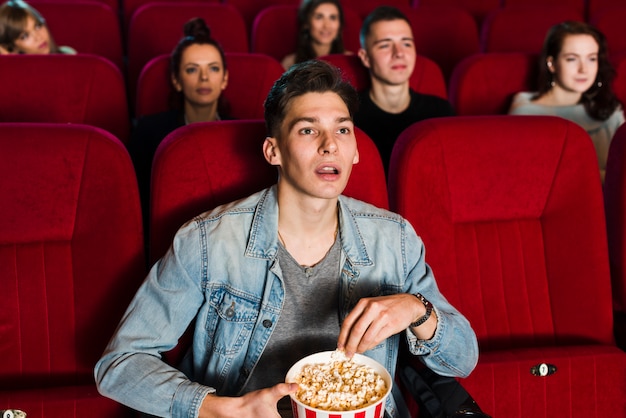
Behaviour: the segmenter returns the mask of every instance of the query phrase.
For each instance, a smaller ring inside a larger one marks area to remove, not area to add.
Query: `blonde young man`
[[[286,372],[294,362],[311,353],[339,348],[348,354],[364,353],[380,362],[394,375],[401,337],[407,341],[410,352],[436,372],[450,376],[467,376],[474,368],[478,355],[476,337],[466,319],[444,299],[424,258],[424,246],[410,225],[400,216],[342,195],[353,166],[359,159],[352,117],[357,101],[355,89],[343,81],[337,69],[319,60],[294,65],[275,83],[266,100],[265,111],[268,134],[262,150],[267,162],[278,167],[278,184],[246,198],[199,215],[179,230],[169,251],[151,270],[94,371],[100,392],[144,413],[166,417],[220,417],[247,418],[291,417],[288,394],[297,390],[297,384],[283,383]],[[193,321],[193,342],[181,365],[175,369],[161,360],[161,353],[172,348]],[[409,417],[397,391],[387,400],[386,413],[391,417]]]
[[[449,102],[439,97],[417,93],[410,88],[409,81],[414,69],[416,58],[416,52],[412,30],[408,19],[399,9],[389,6],[380,6],[370,13],[363,22],[360,34],[361,48],[358,53],[364,66],[369,69],[371,87],[359,93],[360,107],[355,116],[355,124],[367,133],[376,143],[387,172],[393,146],[400,133],[413,123],[433,117],[452,116],[454,112]]]

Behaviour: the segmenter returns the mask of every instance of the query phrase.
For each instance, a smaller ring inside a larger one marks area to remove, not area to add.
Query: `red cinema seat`
[[[429,94],[445,98],[447,98],[447,89],[445,80],[441,70],[436,63],[428,58],[418,55],[416,58],[415,68],[409,81],[412,89],[423,94]],[[333,54],[319,58],[336,66],[342,71],[344,78],[350,82],[358,91],[368,88],[371,84],[368,69],[362,65],[360,58],[355,55]]]
[[[529,6],[536,9],[538,13],[542,13],[543,7],[563,7],[572,9],[579,16],[579,20],[584,19],[586,11],[586,4],[591,0],[502,0],[502,8],[525,6]]]
[[[130,416],[128,409],[97,393],[93,375],[94,367],[146,272],[146,265],[139,197],[132,163],[123,144],[107,132],[87,125],[2,123],[0,127],[0,192],[3,202],[0,206],[0,290],[4,300],[0,323],[0,409],[20,409],[30,417],[63,418]]]
[[[286,56],[296,51],[297,38],[297,5],[276,5],[267,7],[260,12],[255,19],[251,35],[251,52],[268,54],[280,62]],[[343,37],[345,49],[356,54],[360,46],[359,35],[361,24],[361,19],[356,12],[346,7],[342,7],[344,14],[344,20]]]
[[[60,45],[73,47],[79,54],[94,54],[106,58],[124,71],[124,58],[121,31],[119,17],[113,9],[103,2],[94,0],[38,0],[30,2],[45,18],[56,43]]]
[[[203,18],[211,30],[212,37],[218,41],[225,52],[249,52],[248,34],[242,17],[234,7],[227,4],[215,3],[174,2],[151,3],[141,6],[134,14],[129,24],[128,35],[128,77],[129,91],[135,93],[137,79],[144,65],[153,58],[163,54],[170,54],[179,41],[183,36],[183,25],[194,17]]]
[[[343,0],[342,5],[349,8],[354,11],[363,19],[372,11],[377,7],[382,5],[391,6],[395,7],[405,12],[410,6],[410,0]]]
[[[591,22],[593,22],[596,15],[605,11],[611,9],[615,7],[620,7],[624,4],[622,0],[587,0],[587,19]]]
[[[123,0],[122,4],[123,8],[122,20],[123,22],[124,32],[127,33],[129,24],[132,19],[134,14],[138,9],[144,5],[149,4],[162,2],[165,3],[176,3],[180,1],[188,3],[188,2],[207,3],[221,3],[221,0]]]
[[[600,11],[593,16],[590,22],[592,24],[605,35],[608,46],[609,55],[613,56],[620,55],[624,55],[626,52],[626,40],[624,34],[624,24],[626,17],[626,4],[623,3],[619,6],[614,6]]]
[[[248,33],[251,33],[255,18],[265,8],[276,5],[299,5],[302,0],[266,0],[262,1],[256,0],[224,0],[221,2],[230,4],[238,10],[244,19]]]
[[[93,1],[104,4],[110,8],[114,14],[114,15],[119,16],[120,10],[120,4],[119,0],[93,0]],[[41,12],[39,8],[40,4],[49,2],[56,3],[60,0],[34,0],[31,2],[30,0],[28,3],[33,5],[37,10]],[[42,12],[43,17],[46,18],[48,17]],[[78,2],[82,2],[84,0],[75,0]]]
[[[451,102],[457,115],[490,115],[507,114],[514,95],[522,91],[535,91],[538,69],[537,56],[532,54],[518,53],[487,53],[474,55],[465,59],[455,68],[449,83],[449,94]]]
[[[0,79],[6,80],[0,92],[0,122],[43,122],[87,124],[105,129],[124,142],[128,140],[130,124],[124,79],[119,69],[107,59],[93,55],[20,55],[0,56]],[[35,82],[7,82],[10,80],[32,80]]]
[[[150,233],[150,258],[152,263],[164,255],[178,229],[184,222],[205,211],[251,194],[275,183],[277,179],[276,168],[267,163],[262,154],[262,146],[266,133],[264,120],[248,120],[191,124],[174,131],[160,145],[154,159],[152,177]],[[388,207],[387,191],[382,163],[375,144],[358,128],[356,132],[361,162],[354,166],[351,178],[345,191],[346,195],[364,200],[384,208]]]
[[[274,59],[264,54],[242,53],[225,53],[229,75],[229,83],[222,96],[228,110],[228,116],[235,119],[263,119],[263,104],[268,92],[274,83],[283,73],[283,67]],[[171,89],[169,66],[169,55],[162,55],[151,60],[144,68],[138,80],[136,103],[136,117],[162,112],[168,110],[168,100]]]
[[[409,220],[425,243],[427,258],[442,292],[469,320],[477,335],[481,352],[477,368],[462,383],[486,413],[494,417],[521,418],[533,417],[578,418],[622,416],[626,409],[626,353],[615,346],[607,241],[602,190],[594,147],[584,129],[564,119],[544,116],[458,116],[422,121],[405,130],[396,143],[390,166],[389,190],[391,207]]]
[[[407,13],[413,32],[417,53],[433,60],[441,69],[446,80],[448,80],[455,66],[464,58],[479,52],[479,36],[476,21],[467,11],[454,7],[439,5],[433,6],[423,5],[411,10]]]
[[[584,15],[574,7],[559,5],[517,5],[495,10],[487,16],[482,25],[481,42],[481,51],[486,52],[509,52],[540,53],[547,32],[553,25],[569,20],[580,21],[584,20]]]
[[[487,15],[493,11],[501,7],[501,0],[412,0],[413,7],[418,7],[419,5],[430,6],[454,6],[466,11],[474,17],[478,25],[480,26]]]
[[[610,145],[607,161],[604,189],[606,218],[613,292],[613,299],[616,316],[616,336],[621,347],[626,350],[626,125],[622,125],[615,133]]]

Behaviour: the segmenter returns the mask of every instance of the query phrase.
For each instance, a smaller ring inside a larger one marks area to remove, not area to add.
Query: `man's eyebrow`
[[[291,131],[296,124],[303,122],[310,123],[314,123],[319,122],[319,118],[315,117],[299,117],[289,122],[288,127],[288,131]],[[335,119],[336,123],[338,123],[353,122],[353,118],[349,116],[342,116],[344,117],[339,117]]]
[[[382,39],[381,39],[374,41],[373,45],[375,45],[379,43],[388,42],[394,41],[393,40],[392,38],[384,38]],[[411,37],[402,37],[401,40],[404,41],[408,41],[406,40],[413,42],[415,38]]]
[[[288,131],[291,131],[295,125],[301,122],[314,123],[318,121],[319,121],[319,119],[314,117],[300,117],[292,120],[288,125]]]

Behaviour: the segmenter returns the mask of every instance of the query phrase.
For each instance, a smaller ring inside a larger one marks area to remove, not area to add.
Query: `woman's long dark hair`
[[[342,30],[344,25],[344,14],[339,0],[303,0],[298,11],[298,28],[296,53],[295,62],[297,63],[317,58],[312,46],[312,40],[310,34],[310,22],[314,12],[320,4],[332,4],[338,8],[340,25],[337,37],[333,40],[330,53],[335,54],[344,53],[345,51],[342,34]]]
[[[608,58],[608,50],[606,38],[600,31],[587,23],[575,21],[566,21],[552,27],[547,34],[540,57],[539,83],[537,97],[541,97],[552,88],[553,73],[548,68],[547,61],[550,56],[555,61],[561,51],[565,38],[570,35],[589,35],[593,37],[599,46],[598,55],[598,72],[593,84],[587,91],[583,93],[580,102],[584,107],[588,115],[597,120],[605,120],[610,117],[620,104],[612,89],[612,82],[615,76],[615,71]]]
[[[221,58],[224,71],[228,70],[224,51],[219,43],[211,35],[210,29],[202,18],[196,17],[187,22],[183,28],[183,37],[178,43],[170,55],[170,73],[178,80],[180,77],[180,66],[183,54],[187,47],[196,44],[204,44],[214,46],[218,51]],[[170,107],[177,109],[182,109],[184,102],[184,96],[182,92],[178,92],[172,86],[170,98]],[[221,95],[218,101],[218,113],[225,114],[228,108]]]

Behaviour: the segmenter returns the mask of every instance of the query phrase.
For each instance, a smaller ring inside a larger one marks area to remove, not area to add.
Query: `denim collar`
[[[273,186],[263,191],[257,205],[252,223],[250,236],[246,247],[245,256],[257,258],[275,259],[278,249],[278,220],[277,185]],[[362,236],[356,219],[357,211],[352,207],[362,203],[342,195],[338,199],[339,205],[340,227],[339,232],[342,248],[349,262],[353,265],[369,266],[373,264]]]

